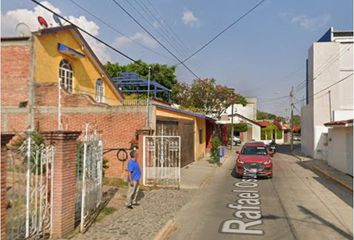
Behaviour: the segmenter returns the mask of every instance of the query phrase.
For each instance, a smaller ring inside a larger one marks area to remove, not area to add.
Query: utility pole
[[[290,92],[291,103],[291,107],[290,105],[291,109],[290,123],[291,127],[291,152],[293,152],[293,147],[294,149],[293,142],[293,120],[294,104],[294,100],[293,89],[293,85]]]
[[[150,118],[149,120],[150,116],[150,78],[151,66],[149,66],[148,69],[148,84],[147,99],[147,124],[146,124],[149,129],[150,127]]]
[[[233,141],[234,135],[234,123],[233,125],[234,120],[233,122],[234,116],[234,104],[232,104],[231,109],[231,151],[233,148],[233,143],[234,139]]]

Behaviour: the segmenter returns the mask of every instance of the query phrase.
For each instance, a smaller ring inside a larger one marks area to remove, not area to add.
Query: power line
[[[195,74],[187,65],[183,62],[173,53],[163,44],[149,31],[136,19],[120,4],[115,0],[111,0],[122,10],[137,24],[146,32],[156,41],[168,52],[179,62],[191,73],[197,78],[200,79],[200,77]]]
[[[147,1],[150,5],[152,9],[158,17],[159,18],[159,22],[163,24],[164,25],[166,25],[169,30],[175,37],[176,40],[177,38],[177,42],[178,42],[182,45],[180,46],[186,47],[187,51],[190,51],[189,47],[185,44],[181,38],[175,32],[167,21],[162,18],[158,11],[154,6],[150,0],[147,0]]]
[[[160,25],[160,21],[145,4],[144,1],[136,0],[134,0],[137,5],[145,12],[147,16],[149,16],[152,21],[153,22],[157,22],[161,28],[160,27],[156,27],[154,26],[156,30],[157,31],[161,29],[161,33],[162,31],[168,39],[178,48],[180,49],[182,53],[186,55],[188,54],[185,50],[183,46],[184,45],[180,45],[169,31],[161,24]]]
[[[40,3],[36,0],[30,0],[45,9],[53,14],[57,16],[61,19],[75,27],[96,40],[114,51],[126,58],[136,63],[138,63],[139,62],[130,57],[126,54],[113,47],[104,41],[98,38],[82,28],[68,20],[66,18]]]
[[[351,74],[345,77],[334,83],[330,85],[325,88],[324,88],[308,97],[309,98],[311,98],[324,91],[328,89],[341,82],[342,82],[354,74],[354,73],[351,73]],[[296,102],[295,103],[295,104],[305,100],[305,98],[304,98],[300,100]]]
[[[143,14],[133,5],[131,0],[125,0],[125,1],[130,7],[130,9],[133,9],[143,20],[145,22],[153,29],[155,29],[152,23],[148,20],[146,16],[150,16],[147,13]],[[178,48],[175,44],[171,43],[168,38],[163,31],[156,30],[157,34],[168,44],[181,56],[183,56],[183,54],[181,54]]]
[[[259,2],[253,7],[236,20],[220,32],[210,40],[201,47],[188,57],[181,62],[179,63],[182,64],[187,61],[191,58],[197,54],[205,48],[214,41],[221,35],[233,26],[240,21],[249,14],[262,4],[265,0],[262,0]]]
[[[133,42],[146,49],[156,54],[169,59],[173,59],[156,51],[142,44],[125,34],[120,31],[116,28],[106,22],[100,18],[95,15],[91,12],[73,0],[68,0],[71,2],[79,8],[106,26],[115,32],[127,38]]]

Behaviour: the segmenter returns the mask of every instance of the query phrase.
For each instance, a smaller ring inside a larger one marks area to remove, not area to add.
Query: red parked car
[[[235,166],[235,172],[237,177],[265,177],[272,178],[272,159],[273,153],[269,152],[266,145],[261,142],[251,142],[243,145],[241,152],[237,151],[236,152],[238,155]]]

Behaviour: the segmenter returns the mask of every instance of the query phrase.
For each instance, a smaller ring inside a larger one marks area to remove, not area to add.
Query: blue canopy
[[[149,89],[149,81],[140,77],[138,74],[130,72],[122,72],[119,77],[116,77],[112,78],[113,81],[119,90],[124,93],[147,93]],[[155,81],[151,80],[150,83],[150,92],[153,92],[155,97],[156,97],[157,93],[161,92],[166,93],[170,96],[170,94],[171,90],[160,84]]]

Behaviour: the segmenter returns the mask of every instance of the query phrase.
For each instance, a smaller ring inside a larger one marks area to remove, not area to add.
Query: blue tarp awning
[[[68,46],[61,43],[58,43],[57,48],[58,51],[62,53],[70,56],[76,58],[81,58],[85,57],[85,55],[69,47]]]
[[[124,93],[147,93],[150,88],[150,92],[153,92],[155,98],[157,93],[165,93],[170,94],[171,90],[162,85],[155,81],[151,80],[150,83],[150,87],[149,85],[149,81],[140,77],[138,74],[129,72],[122,72],[119,77],[116,77],[112,78],[113,81],[120,91]]]

